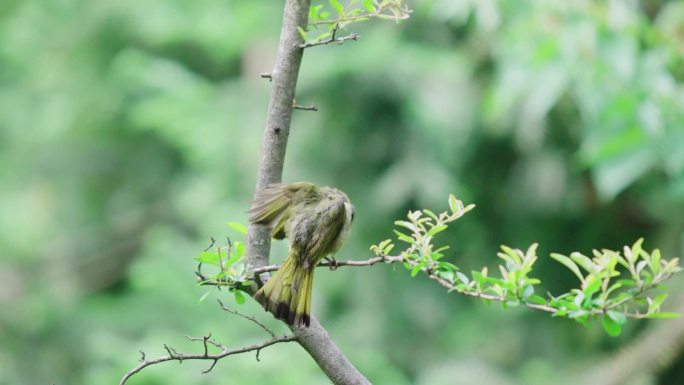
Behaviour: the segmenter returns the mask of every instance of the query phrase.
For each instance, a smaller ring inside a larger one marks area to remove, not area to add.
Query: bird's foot
[[[336,270],[338,266],[336,259],[333,257],[326,257],[325,259],[329,264],[329,268],[332,272],[332,270]]]

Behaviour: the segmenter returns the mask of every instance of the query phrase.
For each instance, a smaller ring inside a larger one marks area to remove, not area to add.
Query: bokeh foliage
[[[257,75],[271,69],[279,30],[281,3],[264,0],[145,0],[139,1],[3,0],[0,10],[0,210],[0,383],[109,384],[136,363],[138,348],[153,356],[165,343],[187,350],[197,347],[182,336],[212,334],[230,347],[264,338],[252,325],[222,312],[194,281],[195,257],[212,236],[237,235],[225,226],[227,219],[243,222],[253,188],[270,84]],[[347,192],[357,208],[356,225],[340,257],[366,258],[368,246],[387,236],[394,220],[413,208],[438,208],[451,191],[479,208],[446,231],[453,256],[466,271],[494,263],[500,243],[520,248],[539,241],[539,255],[619,247],[643,236],[669,257],[682,254],[684,215],[684,4],[673,1],[424,0],[411,2],[412,17],[398,25],[374,20],[349,26],[363,37],[358,41],[306,50],[296,101],[319,106],[319,113],[295,111],[284,179],[335,185]],[[608,339],[598,326],[588,328],[527,311],[505,311],[446,295],[440,286],[379,267],[317,273],[314,311],[346,353],[373,382],[399,384],[547,384],[548,376],[568,378],[631,341],[646,322],[630,323],[618,340]],[[155,368],[133,380],[131,384],[260,383],[306,384],[326,381],[311,359],[294,344],[265,350],[258,364],[252,356],[231,358],[203,377],[192,363]],[[575,277],[547,259],[538,261],[539,276],[557,293],[575,286]],[[640,384],[674,384],[681,374],[639,378]],[[245,308],[278,328],[278,324],[249,301]],[[681,277],[671,284],[672,298],[682,291]],[[283,255],[283,245],[275,246],[274,261]]]

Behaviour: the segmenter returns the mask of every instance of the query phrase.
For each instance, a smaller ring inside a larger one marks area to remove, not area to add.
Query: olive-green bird
[[[250,222],[271,226],[273,239],[289,239],[289,250],[287,258],[278,270],[254,296],[264,307],[278,318],[293,326],[310,325],[311,296],[314,269],[321,259],[334,254],[338,251],[347,237],[354,217],[354,208],[346,194],[340,190],[330,187],[318,187],[306,181],[289,184],[272,184],[258,193],[250,211]]]

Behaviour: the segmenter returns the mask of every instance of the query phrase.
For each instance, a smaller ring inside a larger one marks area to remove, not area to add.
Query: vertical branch
[[[289,133],[297,80],[303,54],[303,50],[299,46],[302,40],[296,27],[306,28],[308,21],[308,13],[310,5],[310,0],[287,0],[285,6],[281,33],[275,65],[271,74],[272,88],[263,138],[256,186],[256,192],[271,183],[281,182],[283,166]],[[265,226],[252,224],[249,228],[247,236],[248,250],[248,261],[256,267],[268,265],[270,246],[270,235]]]
[[[286,0],[281,33],[276,61],[271,77],[272,87],[262,145],[256,187],[257,192],[269,184],[281,181],[283,166],[290,126],[297,80],[303,54],[302,43],[297,27],[306,28],[308,21],[308,14],[311,0]],[[332,382],[339,385],[365,385],[370,383],[348,360],[316,319],[312,316],[310,328],[293,328],[298,341],[309,353]],[[251,224],[247,234],[247,259],[255,268],[268,265],[270,248],[270,233],[265,226]]]

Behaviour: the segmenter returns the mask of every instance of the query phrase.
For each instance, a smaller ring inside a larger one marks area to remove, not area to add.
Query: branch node
[[[141,355],[140,360],[139,358],[139,362],[145,362],[145,357],[146,357],[144,352],[141,350],[139,350],[139,351]]]
[[[200,373],[205,374],[206,374],[213,370],[218,361],[218,359],[214,359],[211,365],[208,369],[204,370]]]

